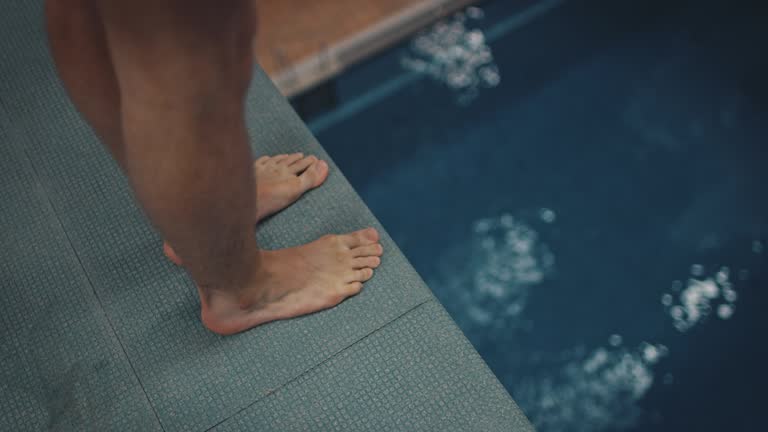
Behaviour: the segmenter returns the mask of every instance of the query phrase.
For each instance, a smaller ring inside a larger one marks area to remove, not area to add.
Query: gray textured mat
[[[9,144],[18,142],[18,136],[8,127],[6,113],[0,107],[0,246],[0,308],[0,398],[0,431],[38,430],[160,430],[159,424],[118,342],[85,274],[79,264],[30,163],[22,151]]]
[[[205,430],[238,413],[251,413],[268,394],[281,394],[284,384],[329,368],[327,361],[354,344],[369,335],[372,341],[388,335],[380,344],[398,344],[399,350],[415,349],[422,345],[406,339],[411,333],[374,332],[434,298],[388,236],[384,235],[385,256],[381,268],[360,294],[329,311],[287,321],[272,323],[233,337],[223,338],[206,331],[199,322],[199,305],[193,284],[184,272],[168,263],[161,254],[161,241],[133,201],[125,178],[67,99],[49,57],[44,36],[41,2],[0,2],[0,76],[0,104],[5,116],[3,124],[17,131],[2,138],[12,165],[25,158],[34,175],[23,168],[18,174],[4,174],[4,196],[13,205],[3,212],[4,230],[16,230],[11,223],[37,213],[44,227],[33,232],[36,247],[48,250],[49,267],[42,266],[37,257],[14,249],[0,251],[3,261],[3,292],[9,274],[22,281],[14,284],[16,296],[2,299],[3,310],[17,308],[45,330],[35,338],[4,326],[2,345],[15,341],[3,352],[3,373],[19,383],[41,389],[59,410],[81,412],[60,430],[90,429],[90,425],[116,421],[98,429],[151,430],[155,413],[164,431]],[[329,232],[345,232],[371,225],[380,226],[332,163],[327,183],[260,226],[259,241],[266,249],[305,243]],[[255,156],[299,150],[329,158],[260,70],[256,72],[248,98],[248,120]],[[445,398],[445,410],[469,416],[487,412],[488,407],[509,410],[522,420],[514,404],[476,354],[466,366],[465,381],[494,383],[471,399]],[[31,358],[43,358],[50,342],[61,349],[60,358],[85,356],[76,372],[83,379],[72,384],[72,360],[23,373]],[[440,383],[426,373],[435,368],[453,369],[437,350],[429,363],[414,363],[406,374],[414,388]],[[22,394],[3,394],[4,419],[22,425],[26,408],[38,415],[43,408],[18,402]],[[450,319],[444,318],[440,332],[453,335],[457,343],[467,343]],[[24,200],[27,188],[12,175],[37,183],[37,201]],[[91,405],[89,397],[101,402],[121,398],[117,413]],[[53,281],[65,274],[76,282],[67,297]],[[390,384],[381,375],[371,374],[369,391],[386,390]],[[114,369],[99,382],[97,367],[107,354]],[[399,415],[384,404],[379,412],[374,404],[366,408],[370,417]],[[314,390],[292,386],[288,397],[310,398]],[[429,425],[441,412],[423,409],[421,424]],[[70,386],[79,392],[79,398],[61,405]],[[34,309],[41,299],[56,299],[45,312]],[[61,380],[64,390],[50,390],[49,381]],[[380,360],[369,356],[366,360],[375,371]],[[364,372],[358,371],[348,382],[359,382]],[[34,271],[38,279],[22,279]],[[290,407],[277,405],[273,409],[289,411]],[[358,350],[356,355],[365,357],[369,351]],[[72,327],[63,338],[59,332]],[[489,417],[493,422],[507,417]]]
[[[518,408],[512,403],[500,383],[488,371],[475,350],[454,326],[444,309],[434,300],[414,309],[384,328],[363,339],[308,373],[302,375],[278,391],[216,427],[215,432],[266,430],[293,431],[315,430],[320,431],[405,431],[424,430],[447,431],[533,431]]]

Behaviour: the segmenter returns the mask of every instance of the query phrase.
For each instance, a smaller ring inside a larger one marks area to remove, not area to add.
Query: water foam
[[[457,101],[463,104],[473,100],[481,87],[496,87],[500,82],[500,75],[484,33],[479,28],[468,28],[467,25],[483,17],[482,9],[471,7],[462,12],[456,13],[451,17],[440,21],[417,35],[412,41],[409,53],[401,58],[401,64],[405,69],[428,76],[452,89],[457,91]]]
[[[722,267],[712,275],[706,276],[704,265],[694,264],[691,268],[691,276],[684,285],[681,281],[675,281],[672,288],[673,291],[679,291],[677,302],[671,293],[663,294],[661,300],[676,329],[682,332],[686,332],[705,320],[715,310],[718,317],[722,319],[728,319],[733,316],[738,295],[730,279],[730,268]],[[745,277],[749,273],[740,272],[740,277]]]
[[[531,288],[540,283],[551,273],[554,265],[554,256],[546,245],[540,240],[538,232],[529,225],[509,214],[504,214],[496,218],[486,218],[476,221],[473,228],[472,257],[470,261],[471,275],[470,289],[465,291],[469,314],[475,324],[484,325],[501,324],[509,318],[518,317],[526,307]]]
[[[669,351],[664,345],[644,342],[634,349],[620,347],[620,335],[612,335],[609,341],[610,347],[599,347],[586,354],[577,352],[561,366],[557,374],[523,380],[512,392],[516,399],[539,431],[560,431],[589,432],[607,429],[618,430],[634,426],[642,413],[638,403],[654,384],[653,368]]]

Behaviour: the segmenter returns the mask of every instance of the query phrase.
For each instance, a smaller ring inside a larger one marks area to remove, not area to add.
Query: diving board
[[[302,197],[297,203],[259,225],[259,244],[270,250],[305,243],[328,233],[342,233],[373,225],[380,231],[385,251],[381,266],[360,294],[327,311],[264,325],[234,336],[222,337],[205,330],[199,319],[199,299],[189,276],[163,258],[161,240],[130,195],[127,179],[67,98],[48,53],[41,1],[15,2],[1,0],[0,5],[0,249],[0,399],[0,430],[240,431],[425,430],[532,431],[528,421],[318,143],[263,72],[257,67],[247,98],[247,119],[254,156],[300,151],[327,159],[332,170],[325,184]]]

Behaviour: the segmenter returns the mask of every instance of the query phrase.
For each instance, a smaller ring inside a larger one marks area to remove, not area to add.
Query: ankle
[[[244,312],[239,295],[224,291],[210,291],[201,293],[201,320],[204,326],[213,332],[222,335],[229,335],[237,332],[239,321]]]
[[[268,302],[271,292],[269,281],[273,279],[270,272],[264,265],[263,251],[257,250],[257,263],[248,274],[247,279],[243,280],[236,284],[230,284],[226,286],[209,286],[199,289],[202,305],[215,313],[219,311],[225,314],[241,311],[253,310]]]
[[[251,273],[247,285],[234,292],[234,301],[242,311],[248,311],[256,309],[268,303],[273,296],[273,284],[274,276],[268,263],[269,259],[267,251],[258,250],[258,264]]]

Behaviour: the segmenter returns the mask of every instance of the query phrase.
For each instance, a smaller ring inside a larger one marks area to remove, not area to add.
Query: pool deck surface
[[[43,28],[42,2],[0,2],[0,201],[0,306],[3,310],[0,327],[0,430],[112,431],[393,430],[526,431],[533,428],[511,398],[267,76],[257,67],[247,99],[247,120],[254,156],[300,151],[327,159],[332,170],[325,184],[259,226],[258,239],[263,247],[272,249],[305,243],[325,234],[373,226],[380,230],[385,251],[382,265],[360,294],[332,309],[295,319],[270,323],[228,338],[208,332],[200,323],[198,294],[186,272],[164,259],[160,239],[133,200],[125,177],[67,98],[50,58]]]
[[[374,0],[363,2],[351,0],[320,0],[309,2],[297,0],[261,0],[256,3],[257,34],[254,49],[259,62],[284,96],[293,96],[318,84],[337,74],[347,67],[402,39],[427,24],[477,0]]]

